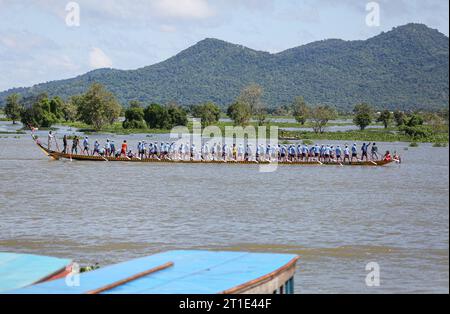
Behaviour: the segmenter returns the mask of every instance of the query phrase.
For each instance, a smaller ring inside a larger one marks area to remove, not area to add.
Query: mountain
[[[84,92],[93,81],[103,83],[125,104],[134,99],[149,102],[167,103],[173,101],[183,105],[212,101],[224,106],[230,104],[246,84],[259,83],[265,90],[264,101],[271,107],[290,103],[295,96],[302,95],[308,103],[315,104],[320,103],[332,105],[342,110],[350,110],[358,102],[369,102],[378,108],[409,109],[441,108],[449,104],[449,39],[438,31],[421,24],[406,24],[367,40],[351,41],[332,39],[315,42],[274,54],[258,51],[216,39],[206,39],[163,62],[135,70],[99,69],[71,79],[56,81],[36,85],[31,88],[17,88],[0,93],[0,102],[9,94],[19,92],[25,97],[43,92],[64,97]]]

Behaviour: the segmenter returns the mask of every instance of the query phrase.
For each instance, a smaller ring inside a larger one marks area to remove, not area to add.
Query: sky
[[[134,69],[160,62],[206,38],[216,38],[255,49],[274,53],[315,41],[332,38],[348,40],[360,40],[369,38],[394,27],[412,22],[425,24],[449,36],[449,0],[441,0],[239,0],[80,0],[76,1],[56,0],[0,0],[0,91],[15,87],[24,87],[48,81],[74,77],[98,68]]]

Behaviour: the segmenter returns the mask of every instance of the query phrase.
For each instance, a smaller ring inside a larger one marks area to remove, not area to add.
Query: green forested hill
[[[133,99],[149,102],[167,103],[173,101],[183,105],[212,101],[224,106],[230,104],[245,84],[258,83],[265,89],[264,99],[270,108],[289,103],[296,96],[301,95],[311,104],[323,103],[332,105],[342,110],[349,110],[358,102],[369,102],[378,108],[405,109],[438,108],[448,106],[449,94],[449,39],[444,35],[421,24],[408,24],[364,41],[325,40],[298,47],[276,54],[257,51],[215,39],[206,39],[163,62],[136,70],[125,71],[109,69],[96,70],[72,79],[51,82],[37,85],[32,88],[19,88],[0,93],[0,101],[10,93],[18,92],[25,96],[46,91],[50,96],[57,95],[64,97],[84,92],[92,82],[104,83],[124,104]]]

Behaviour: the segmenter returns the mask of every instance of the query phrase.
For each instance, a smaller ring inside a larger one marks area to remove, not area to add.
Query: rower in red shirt
[[[124,142],[122,144],[120,156],[124,155],[122,156],[127,157],[127,153],[128,149],[127,141],[125,139]]]

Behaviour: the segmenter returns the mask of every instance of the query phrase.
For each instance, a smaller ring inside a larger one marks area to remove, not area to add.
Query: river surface
[[[105,265],[172,249],[234,250],[297,254],[301,257],[295,279],[296,293],[449,293],[449,148],[433,148],[428,143],[406,150],[407,143],[379,143],[380,150],[397,150],[402,156],[404,163],[379,168],[347,167],[304,167],[280,166],[275,173],[260,173],[257,166],[233,165],[186,165],[51,161],[35,146],[28,135],[0,135],[0,251],[8,251],[66,257],[85,265],[96,263]],[[366,264],[376,262],[380,267],[380,287],[366,286]],[[107,136],[121,143],[125,136]],[[126,136],[132,142],[145,136]],[[165,135],[151,135],[155,140]],[[103,142],[106,136],[96,136]],[[12,129],[2,123],[4,129]]]

